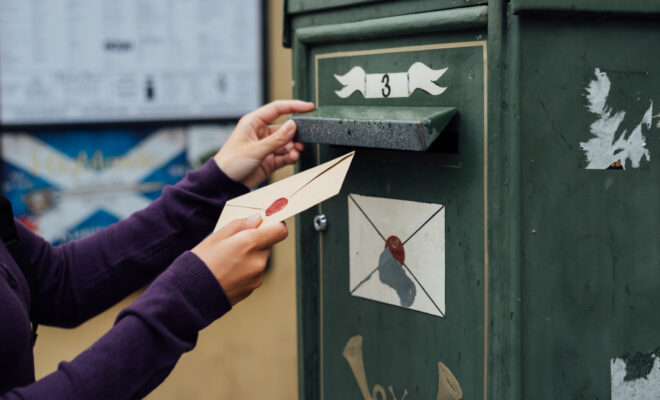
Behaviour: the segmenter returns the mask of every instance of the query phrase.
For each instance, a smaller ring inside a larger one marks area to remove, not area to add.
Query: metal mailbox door
[[[487,314],[486,203],[487,62],[485,32],[485,6],[443,11],[455,16],[470,14],[472,23],[447,30],[399,36],[397,17],[341,25],[333,36],[331,26],[296,29],[294,55],[297,97],[315,101],[318,109],[346,110],[361,109],[365,119],[382,114],[382,108],[454,107],[457,114],[440,136],[439,143],[425,152],[359,148],[340,194],[316,208],[302,214],[297,221],[301,388],[300,398],[341,399],[476,399],[484,396],[487,336],[484,322]],[[344,154],[356,147],[316,144],[306,151],[301,162],[302,170]],[[321,214],[327,218],[327,228],[316,231],[313,218]],[[373,119],[382,129],[383,141],[387,141],[388,123]],[[359,131],[337,128],[336,135],[361,135]],[[375,28],[379,33],[368,40],[356,41]],[[326,43],[317,33],[335,38]],[[391,120],[398,119],[393,110]]]

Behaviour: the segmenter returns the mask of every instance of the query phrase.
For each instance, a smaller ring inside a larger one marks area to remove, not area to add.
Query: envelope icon
[[[256,213],[260,213],[262,217],[262,224],[272,224],[282,221],[303,211],[339,193],[355,153],[354,151],[330,161],[259,189],[228,201],[225,206],[216,226],[215,231],[219,229],[235,219],[248,217]]]
[[[427,313],[445,318],[445,207],[441,204],[420,202],[349,194],[348,199],[350,265],[349,290],[352,295]]]

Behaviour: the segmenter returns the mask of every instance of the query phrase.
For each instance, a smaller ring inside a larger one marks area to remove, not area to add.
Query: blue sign
[[[177,183],[187,173],[186,142],[186,130],[177,128],[154,130],[109,130],[27,133],[5,133],[1,135],[2,153],[2,191],[10,199],[16,216],[25,224],[53,244],[57,244],[83,237],[122,219],[143,208],[160,195],[163,186]]]

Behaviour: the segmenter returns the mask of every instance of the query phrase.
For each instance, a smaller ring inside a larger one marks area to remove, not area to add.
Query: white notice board
[[[237,118],[263,103],[263,87],[262,0],[0,0],[0,124],[5,125],[32,125],[82,123],[218,119]]]

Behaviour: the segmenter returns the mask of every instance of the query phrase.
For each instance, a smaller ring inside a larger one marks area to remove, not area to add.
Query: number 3
[[[381,90],[383,97],[387,98],[390,94],[391,93],[391,89],[389,85],[389,76],[388,74],[384,74],[381,80],[381,83],[384,83],[384,88],[381,89]]]

